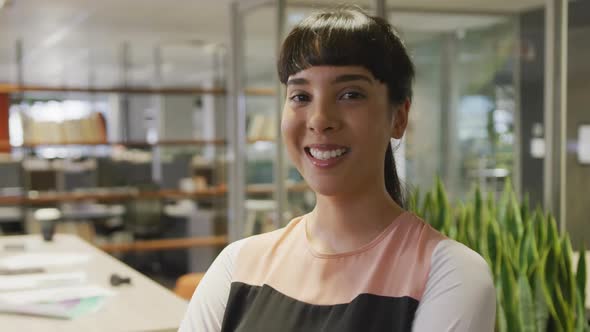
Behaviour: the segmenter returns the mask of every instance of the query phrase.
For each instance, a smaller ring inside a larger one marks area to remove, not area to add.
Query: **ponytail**
[[[405,200],[402,192],[400,180],[397,171],[391,143],[390,141],[385,154],[384,167],[384,173],[385,185],[386,189],[390,196],[400,207],[405,208]]]

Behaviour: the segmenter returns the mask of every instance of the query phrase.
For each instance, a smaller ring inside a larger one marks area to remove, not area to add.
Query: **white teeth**
[[[346,149],[342,148],[333,150],[325,151],[318,150],[320,149],[310,148],[310,153],[314,158],[322,160],[325,160],[338,157],[339,156],[346,152]]]

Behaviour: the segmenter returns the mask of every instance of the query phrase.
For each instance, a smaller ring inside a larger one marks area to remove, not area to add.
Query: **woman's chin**
[[[343,183],[327,183],[325,182],[321,183],[308,181],[308,184],[310,187],[316,194],[321,196],[332,197],[340,195],[344,195],[348,192],[350,192],[350,187]]]

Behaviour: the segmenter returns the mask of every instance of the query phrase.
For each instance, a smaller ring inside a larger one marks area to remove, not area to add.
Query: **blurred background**
[[[341,3],[337,1],[126,0],[79,1],[0,0],[0,233],[7,235],[39,233],[41,222],[54,222],[58,232],[75,233],[169,288],[185,273],[204,271],[224,245],[242,237],[275,229],[312,208],[315,198],[287,158],[278,136],[283,91],[276,78],[275,64],[278,45],[291,27],[311,12]],[[439,175],[445,184],[449,199],[460,202],[478,186],[485,192],[500,193],[508,180],[519,197],[554,214],[561,230],[569,232],[573,245],[590,247],[590,92],[590,1],[539,0],[485,1],[467,0],[371,0],[351,2],[388,19],[403,36],[417,68],[414,102],[405,139],[396,143],[395,157],[407,192],[430,189]]]

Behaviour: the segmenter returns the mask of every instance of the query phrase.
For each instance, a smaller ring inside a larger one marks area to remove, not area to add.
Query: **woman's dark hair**
[[[326,65],[339,66],[351,65],[356,66],[361,66],[369,70],[376,79],[387,85],[389,101],[395,105],[401,105],[408,99],[412,99],[412,85],[415,73],[414,66],[402,41],[396,32],[388,22],[382,18],[366,15],[361,9],[348,7],[332,11],[313,14],[299,23],[289,34],[282,45],[277,66],[280,81],[285,84],[290,76],[312,66]],[[396,203],[403,207],[405,203],[390,143],[385,153],[385,185],[389,194]]]

